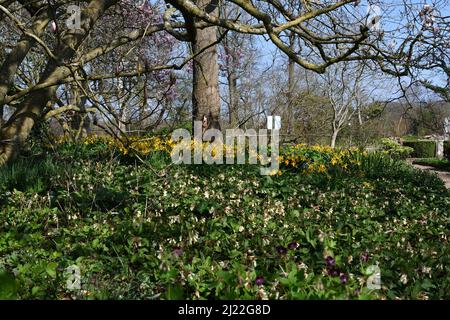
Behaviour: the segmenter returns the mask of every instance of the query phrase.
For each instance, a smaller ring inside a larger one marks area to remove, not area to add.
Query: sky
[[[380,12],[381,16],[379,22],[379,29],[385,31],[385,34],[400,41],[405,35],[404,31],[400,30],[399,26],[404,24],[405,17],[402,13],[405,8],[403,1],[396,0],[386,2],[385,0],[383,5],[378,1],[370,1],[375,4],[378,2],[379,6],[372,7],[370,11],[368,1],[361,1],[359,9],[360,14],[364,15],[370,12],[372,16],[376,15]],[[381,96],[385,98],[381,100],[388,100],[393,99],[401,94],[400,90],[399,79],[392,77],[388,77],[384,74],[380,74],[369,79],[373,88],[372,95],[374,100],[380,99]],[[277,51],[277,63],[281,64],[285,64],[287,59],[275,46],[274,44],[261,37],[256,37],[256,43],[260,56],[261,68],[267,67],[273,63],[273,56]],[[412,12],[417,12],[417,18],[418,20],[420,10],[427,4],[433,7],[437,6],[442,16],[450,16],[450,6],[449,1],[444,0],[432,1],[420,1],[410,1],[410,6]],[[446,79],[442,74],[434,72],[423,72],[422,78],[432,79],[434,83],[441,85],[445,85]],[[405,86],[412,80],[408,77],[403,77],[401,80]],[[430,94],[430,99],[434,98],[433,94]],[[395,33],[395,37],[391,36]]]

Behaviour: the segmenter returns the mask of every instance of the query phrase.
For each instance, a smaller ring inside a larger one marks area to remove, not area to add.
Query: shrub
[[[450,141],[444,141],[444,155],[446,159],[450,161]]]
[[[414,159],[413,164],[423,165],[428,166],[435,168],[439,170],[450,171],[450,161],[446,160],[447,159],[430,158],[427,158],[423,159]]]
[[[0,192],[15,189],[23,191],[31,191],[39,193],[47,189],[50,182],[50,178],[58,173],[58,167],[53,164],[51,159],[40,160],[23,158],[11,164],[0,168]]]
[[[416,158],[432,158],[436,156],[436,142],[432,141],[419,140],[415,141],[405,141],[402,145],[410,147],[414,149],[412,156]]]
[[[383,153],[387,154],[390,157],[394,159],[405,159],[411,155],[414,151],[414,149],[410,147],[400,145],[399,143],[394,140],[390,138],[383,138],[380,142],[382,146]]]

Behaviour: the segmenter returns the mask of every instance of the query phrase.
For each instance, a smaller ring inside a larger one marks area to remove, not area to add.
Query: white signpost
[[[444,140],[450,140],[450,117],[446,117],[448,118],[445,118],[444,123]]]
[[[444,156],[444,141],[446,141],[450,140],[450,117],[446,117],[444,121],[444,138],[437,141],[437,147],[436,154],[437,158],[443,158]]]
[[[440,140],[440,139],[436,141],[436,147],[437,145],[436,152],[436,157],[440,159],[442,159],[444,156],[444,140]]]
[[[268,116],[267,119],[267,129],[270,130],[280,130],[281,128],[281,117],[279,116]]]

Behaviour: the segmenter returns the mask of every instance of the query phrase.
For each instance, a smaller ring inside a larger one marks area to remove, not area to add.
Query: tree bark
[[[237,123],[238,121],[237,113],[238,107],[237,81],[237,78],[234,72],[235,71],[229,70],[228,73],[228,77],[227,77],[229,89],[229,124],[232,125]]]
[[[336,145],[337,135],[338,137],[339,130],[333,130],[333,133],[331,139],[331,148],[333,148],[334,149]]]
[[[18,68],[30,50],[35,45],[35,40],[28,36],[23,35],[16,45],[6,57],[0,69],[0,108],[3,109],[4,105],[4,101],[11,83],[13,80]],[[50,20],[48,10],[44,10],[36,19],[29,31],[38,37],[41,37]]]
[[[54,99],[58,85],[34,91],[27,95],[21,103],[17,107],[15,111],[11,117],[2,128],[0,134],[0,166],[15,159],[24,143],[27,139],[35,123],[41,119],[42,113],[47,106]],[[68,32],[61,38],[61,45],[55,52],[59,52],[58,57],[61,61],[70,61],[74,56],[77,50],[89,33],[95,23],[108,8],[116,3],[118,0],[92,0],[82,13],[82,32]],[[41,76],[39,83],[42,83],[49,79],[63,79],[71,74],[68,68],[62,66],[58,66],[55,61],[49,60],[45,70]]]
[[[34,125],[39,119],[42,111],[54,95],[56,92],[56,87],[50,87],[33,92],[23,101],[1,130],[0,135],[0,165],[15,159],[19,152],[21,147],[25,142],[29,135]]]
[[[72,91],[71,89],[73,95],[72,100],[72,104],[78,107],[80,111],[75,111],[71,121],[71,128],[75,135],[75,140],[88,136],[90,129],[90,119],[88,114],[86,111],[86,107],[87,97],[83,94],[81,89],[76,85],[72,85]],[[86,89],[87,84],[86,82],[82,82],[83,87]]]
[[[225,58],[225,67],[228,89],[228,122],[231,127],[236,124],[237,124],[239,119],[237,114],[239,98],[238,99],[237,83],[238,77],[236,67],[237,69],[236,58],[237,59],[236,55],[234,51],[238,45],[232,35],[226,34],[223,40],[224,48],[226,57]]]
[[[211,45],[217,41],[216,27],[210,27],[202,29],[197,29],[192,44],[193,53],[195,54],[207,47],[209,47],[196,57],[193,62],[193,94],[192,98],[193,110],[193,121],[207,121],[207,128],[211,128],[220,129],[220,107],[219,84],[219,70],[217,58],[217,50],[216,45]],[[196,4],[207,12],[212,15],[218,16],[219,0],[197,0]]]
[[[363,123],[361,111],[361,107],[359,105],[357,110],[358,112],[358,123],[361,128],[363,125]]]
[[[15,157],[18,151],[18,147],[16,144],[23,140],[24,135],[28,136],[27,132],[31,131],[32,124],[29,120],[24,122],[18,121],[7,127],[4,118],[4,113],[5,107],[4,102],[11,84],[13,80],[18,68],[27,55],[30,50],[35,44],[35,40],[28,36],[23,35],[16,45],[6,57],[0,69],[0,165],[9,160]],[[50,20],[48,10],[44,10],[39,16],[37,16],[31,27],[30,32],[39,37],[43,34]],[[29,107],[24,105],[24,111],[29,112]],[[22,129],[18,128],[23,125]]]
[[[287,109],[287,135],[291,135],[293,130],[293,126],[294,116],[293,117],[294,109],[294,102],[295,80],[295,61],[289,58],[288,61],[288,87],[287,98],[288,102]],[[292,31],[289,36],[289,46],[291,50],[295,50],[295,35]]]
[[[4,106],[2,105],[0,105],[0,132],[4,124]]]

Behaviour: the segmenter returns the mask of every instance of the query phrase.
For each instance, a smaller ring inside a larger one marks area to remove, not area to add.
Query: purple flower
[[[366,250],[366,252],[362,253],[360,257],[360,260],[363,262],[367,262],[369,259],[369,254]]]
[[[345,285],[348,281],[348,275],[344,273],[340,275],[340,279],[341,283]]]
[[[280,245],[281,246],[277,246],[276,249],[278,253],[278,254],[283,255],[287,253],[287,249],[284,247]]]
[[[338,269],[332,268],[328,270],[328,274],[333,277],[338,277],[340,275],[340,271]]]
[[[296,242],[292,242],[288,244],[288,249],[293,250],[297,249],[299,246],[300,245]]]
[[[179,257],[183,254],[183,250],[181,248],[177,247],[176,246],[173,250],[173,253],[178,257]]]
[[[258,276],[257,278],[256,276],[255,282],[257,286],[259,286],[263,285],[265,280],[263,276]]]
[[[333,257],[329,256],[328,255],[325,259],[325,264],[326,262],[327,266],[334,266],[336,263],[335,259]]]

